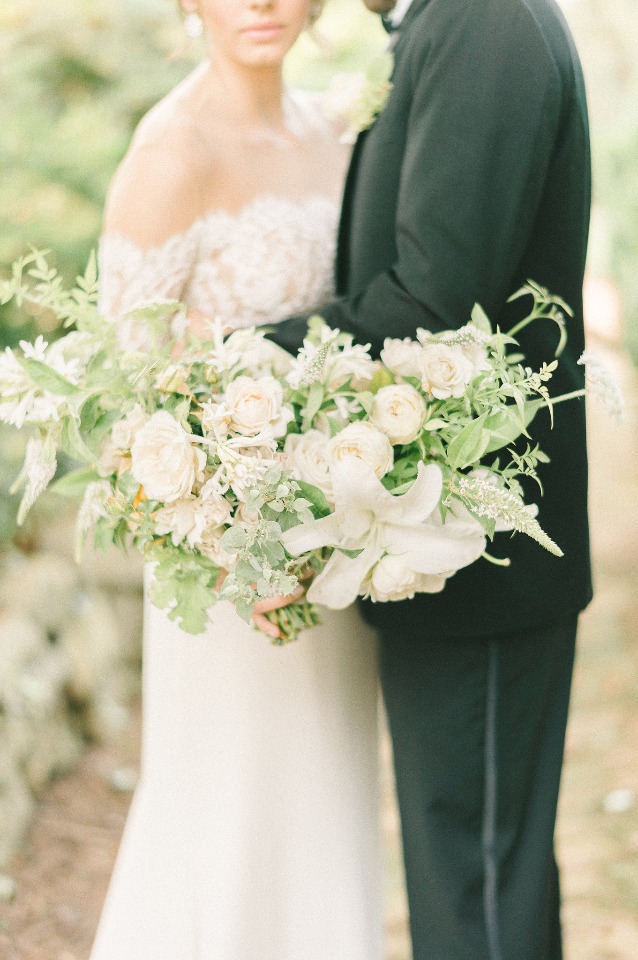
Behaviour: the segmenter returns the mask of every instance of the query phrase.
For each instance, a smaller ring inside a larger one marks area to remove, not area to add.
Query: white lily
[[[364,581],[372,568],[385,553],[401,555],[407,567],[421,574],[447,576],[477,559],[485,549],[485,538],[479,524],[442,523],[438,509],[443,485],[442,473],[437,465],[420,463],[417,478],[408,492],[399,496],[390,493],[370,470],[361,463],[343,461],[330,467],[336,510],[327,517],[292,528],[283,534],[282,541],[289,554],[296,556],[326,546],[334,547],[335,551],[308,591],[308,600],[340,610],[350,605],[361,592]]]

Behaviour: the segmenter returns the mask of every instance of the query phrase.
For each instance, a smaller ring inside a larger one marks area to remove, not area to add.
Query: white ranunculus
[[[383,364],[393,373],[399,376],[422,378],[423,346],[419,343],[408,338],[402,340],[398,339],[388,338],[384,342],[384,347],[380,355]]]
[[[293,417],[292,411],[283,405],[283,391],[281,385],[274,377],[268,376],[257,379],[245,376],[241,376],[230,383],[226,392],[224,405],[227,411],[230,428],[236,432],[246,436],[254,436],[269,429],[274,436],[281,436],[285,433],[287,425]]]
[[[398,384],[381,387],[375,395],[370,413],[370,421],[382,432],[387,436],[391,444],[407,444],[412,442],[420,433],[426,414],[426,405],[420,393],[409,384]]]
[[[394,459],[392,446],[386,435],[369,422],[359,421],[350,424],[330,441],[330,455],[332,462],[341,463],[348,461],[359,461],[368,466],[379,479],[389,472],[393,465]]]
[[[324,492],[328,500],[332,501],[332,484],[329,471],[331,459],[330,452],[330,439],[323,433],[314,429],[302,434],[291,434],[286,438],[285,449],[293,476],[317,487]]]
[[[474,377],[474,367],[472,362],[460,347],[428,342],[423,348],[422,385],[424,390],[437,399],[444,399],[463,396],[468,385]]]
[[[134,477],[143,487],[148,498],[167,503],[188,497],[196,480],[200,478],[206,463],[206,455],[194,445],[195,438],[185,430],[177,420],[167,411],[158,411],[150,417],[146,424],[138,431],[131,450],[132,462],[131,470]]]

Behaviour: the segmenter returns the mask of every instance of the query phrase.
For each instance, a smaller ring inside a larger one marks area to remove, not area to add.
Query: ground
[[[591,505],[597,596],[582,621],[559,820],[558,846],[563,875],[566,960],[635,960],[638,956],[638,709],[638,598],[636,591],[638,528],[638,421],[636,376],[628,363],[598,344],[621,377],[628,402],[626,423],[615,428],[593,404],[590,411]],[[6,960],[86,960],[131,797],[109,786],[112,773],[136,766],[139,725],[139,709],[133,726],[117,746],[92,746],[76,772],[54,784],[42,802],[25,850],[8,871],[17,884],[17,895],[11,904],[0,905],[0,956]],[[409,951],[396,810],[392,793],[389,745],[384,740],[384,824],[388,870],[387,923],[389,960],[408,960]]]

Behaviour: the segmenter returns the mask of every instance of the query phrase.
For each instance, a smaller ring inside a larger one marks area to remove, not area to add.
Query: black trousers
[[[576,638],[576,618],[532,631],[477,640],[439,640],[413,631],[402,634],[400,625],[380,636],[382,684],[392,737],[402,827],[414,960],[558,960],[562,957],[558,871],[554,856],[554,830]]]

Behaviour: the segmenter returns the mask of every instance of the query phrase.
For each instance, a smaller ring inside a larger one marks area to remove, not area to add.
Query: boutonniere
[[[354,143],[361,132],[371,127],[385,107],[392,89],[391,79],[394,63],[393,55],[388,52],[372,61],[366,70],[338,74],[334,76],[324,98],[324,109],[331,118],[343,123],[345,128],[340,138],[342,143]]]

